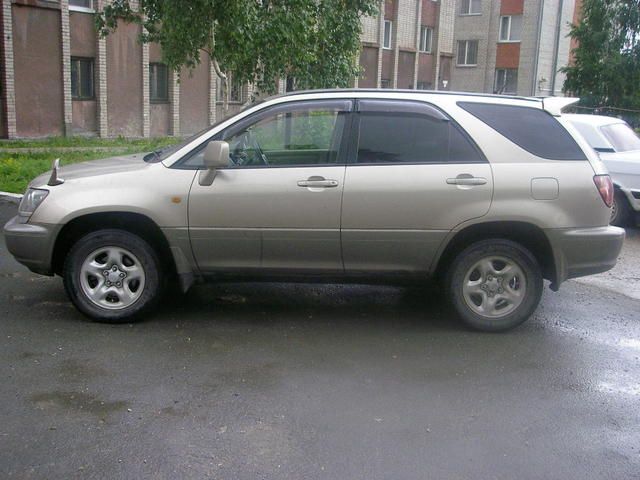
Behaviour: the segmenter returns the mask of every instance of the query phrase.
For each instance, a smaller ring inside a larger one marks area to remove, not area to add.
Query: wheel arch
[[[436,266],[433,270],[437,278],[441,278],[446,271],[457,254],[473,243],[483,240],[497,238],[510,240],[520,244],[531,252],[539,263],[544,278],[555,284],[557,280],[557,268],[552,245],[544,231],[536,225],[530,223],[518,221],[497,221],[479,223],[468,226],[457,232],[448,240],[437,261]]]
[[[54,246],[52,258],[52,264],[53,272],[60,275],[63,269],[65,258],[74,244],[85,235],[93,231],[105,229],[120,229],[137,235],[149,243],[155,250],[162,264],[163,269],[172,276],[176,274],[176,265],[168,241],[158,225],[150,218],[144,214],[121,211],[111,211],[85,214],[74,218],[65,224],[57,236]]]

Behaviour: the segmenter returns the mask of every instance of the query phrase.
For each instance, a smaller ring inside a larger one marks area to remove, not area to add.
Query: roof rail
[[[266,100],[283,97],[319,93],[397,93],[451,95],[456,95],[473,97],[477,97],[525,100],[525,101],[540,102],[541,98],[511,95],[503,95],[483,93],[435,90],[394,89],[373,88],[338,88],[334,89],[326,89],[298,90],[268,97]]]

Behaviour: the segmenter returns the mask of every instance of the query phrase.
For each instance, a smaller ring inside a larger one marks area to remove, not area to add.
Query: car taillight
[[[596,187],[597,187],[602,199],[607,206],[607,207],[611,207],[613,203],[614,195],[614,189],[612,181],[609,175],[596,175],[593,177]]]

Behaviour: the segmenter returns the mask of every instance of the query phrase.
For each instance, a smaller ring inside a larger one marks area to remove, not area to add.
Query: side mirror
[[[229,144],[224,141],[212,141],[207,144],[204,153],[203,162],[206,169],[200,172],[199,179],[200,185],[205,186],[211,185],[217,173],[217,169],[228,166],[229,158]]]

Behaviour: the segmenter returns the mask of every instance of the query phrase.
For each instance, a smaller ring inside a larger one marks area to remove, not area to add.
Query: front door
[[[489,210],[493,189],[491,168],[477,148],[454,122],[440,111],[423,102],[387,100],[360,100],[357,105],[354,121],[357,140],[352,147],[345,177],[342,220],[342,238],[344,265],[347,273],[370,272],[427,272],[437,250],[446,235],[459,224],[467,220],[484,215]]]
[[[230,144],[229,168],[219,169],[211,186],[200,185],[196,176],[189,197],[189,224],[192,247],[198,265],[204,272],[234,270],[321,272],[341,273],[343,269],[340,248],[340,210],[345,170],[341,144],[347,116],[352,104],[351,100],[290,102],[261,111],[230,127],[219,137]]]

